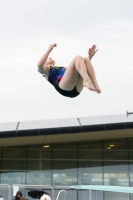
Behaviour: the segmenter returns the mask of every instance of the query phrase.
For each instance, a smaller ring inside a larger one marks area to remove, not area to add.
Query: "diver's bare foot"
[[[85,81],[83,81],[83,86],[88,88],[88,89],[92,91],[96,91],[96,90],[91,81],[89,80]]]
[[[95,88],[97,93],[101,93],[101,90],[97,82],[93,82],[93,84]]]

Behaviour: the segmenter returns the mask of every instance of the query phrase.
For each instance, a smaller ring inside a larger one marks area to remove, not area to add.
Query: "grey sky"
[[[36,120],[50,118],[62,118],[98,115],[105,115],[125,113],[127,111],[133,111],[133,59],[132,53],[133,51],[133,14],[132,10],[133,4],[132,0],[118,0],[114,1],[110,0],[81,0],[30,0],[24,1],[20,0],[0,0],[0,90],[0,122],[20,121],[29,120]],[[36,65],[41,55],[47,50],[48,44],[55,42],[59,45],[50,55],[56,59],[57,65],[62,65],[67,66],[75,55],[81,55],[86,56],[88,48],[93,44],[97,44],[99,50],[92,62],[95,68],[99,84],[103,92],[99,95],[89,91],[85,88],[79,97],[72,99],[66,98],[57,93],[54,89],[37,71]]]

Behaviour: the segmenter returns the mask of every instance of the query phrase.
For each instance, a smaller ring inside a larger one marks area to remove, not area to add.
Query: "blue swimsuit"
[[[79,95],[80,93],[77,92],[76,87],[74,87],[74,89],[70,91],[64,90],[59,87],[59,83],[61,80],[65,72],[65,68],[64,67],[60,67],[54,66],[52,67],[50,67],[49,73],[48,80],[55,88],[61,95],[68,97],[73,98]]]

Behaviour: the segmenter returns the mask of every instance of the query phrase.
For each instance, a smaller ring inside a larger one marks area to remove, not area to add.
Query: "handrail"
[[[60,190],[58,193],[56,200],[58,200],[59,196],[61,192],[65,192],[68,193],[64,190]]]
[[[16,186],[16,185],[20,187],[21,187],[30,188],[28,187],[36,188],[47,187],[51,189],[54,188],[50,185],[28,185],[18,184],[14,184],[11,186]]]

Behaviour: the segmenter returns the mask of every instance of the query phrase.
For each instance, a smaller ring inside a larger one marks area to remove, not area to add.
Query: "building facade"
[[[73,185],[106,185],[133,186],[133,116],[119,115],[114,116],[90,117],[83,118],[67,119],[50,120],[27,122],[23,122],[0,124],[0,184],[8,184],[45,185],[57,186],[58,185],[68,186]]]

